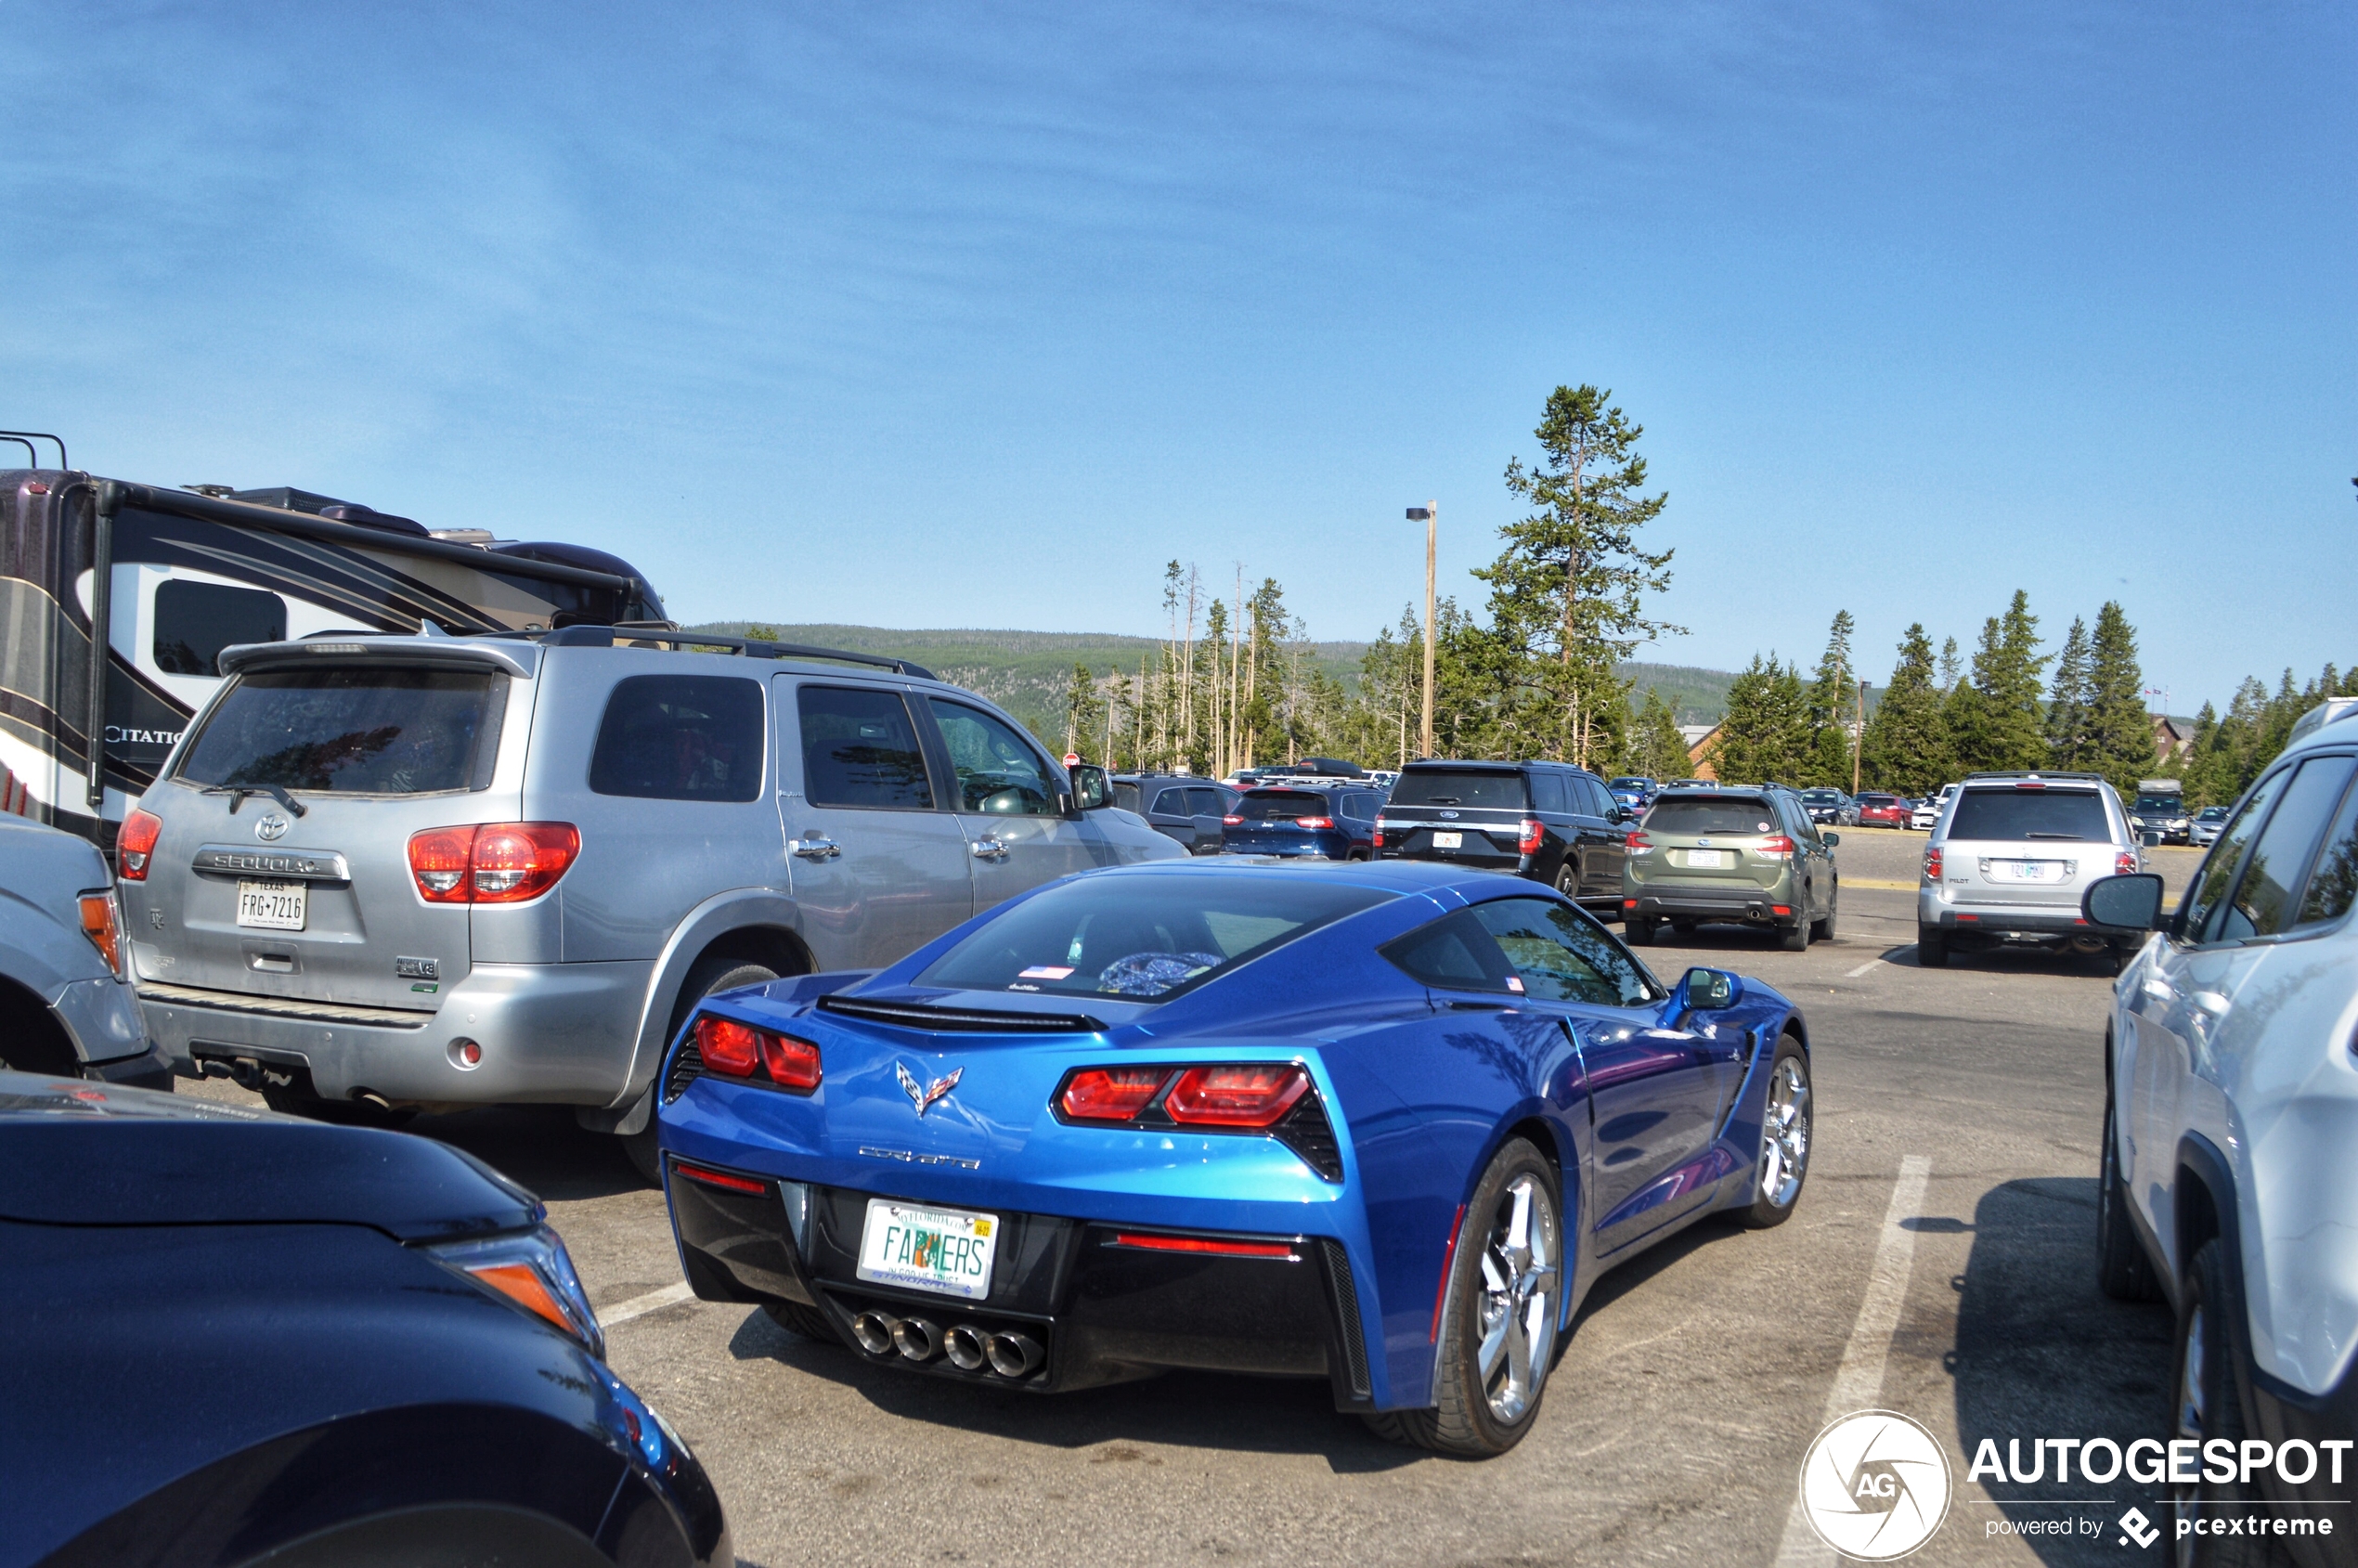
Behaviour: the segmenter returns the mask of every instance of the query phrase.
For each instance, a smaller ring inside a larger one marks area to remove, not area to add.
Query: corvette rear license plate
[[[1722,868],[1728,865],[1730,852],[1717,849],[1691,849],[1687,852],[1686,860],[1688,866],[1695,868]]]
[[[1434,849],[1458,849],[1462,847],[1463,837],[1462,832],[1451,832],[1434,831],[1432,836],[1432,844]]]
[[[861,1280],[981,1301],[989,1293],[991,1265],[999,1228],[996,1215],[906,1204],[873,1198],[868,1206],[856,1275]]]
[[[235,921],[239,927],[299,931],[305,928],[307,885],[302,882],[273,882],[240,880]]]

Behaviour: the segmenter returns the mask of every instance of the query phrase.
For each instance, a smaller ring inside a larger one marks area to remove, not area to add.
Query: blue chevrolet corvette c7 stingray
[[[706,998],[670,1051],[658,1109],[668,1200],[687,1279],[701,1298],[758,1302],[786,1328],[896,1367],[1045,1393],[1186,1367],[1328,1379],[1337,1406],[1401,1441],[1470,1456],[1504,1452],[1531,1427],[1561,1335],[1601,1271],[1713,1212],[1766,1227],[1791,1214],[1806,1177],[1811,1119],[1808,1036],[1793,1004],[1759,981],[1698,968],[1667,989],[1602,926],[1552,891],[1518,879],[1411,862],[1332,866],[1227,860],[1086,872],[996,906],[881,972],[792,978]]]

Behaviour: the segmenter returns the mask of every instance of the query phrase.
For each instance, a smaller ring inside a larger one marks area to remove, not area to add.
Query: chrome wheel
[[[1520,1174],[1503,1191],[1480,1262],[1482,1278],[1478,1307],[1477,1365],[1490,1413],[1503,1424],[1518,1421],[1537,1399],[1552,1359],[1560,1272],[1557,1217],[1548,1191],[1535,1175]]]
[[[1783,1209],[1794,1201],[1806,1175],[1811,1127],[1811,1093],[1798,1057],[1787,1056],[1778,1061],[1768,1087],[1757,1195],[1774,1209]]]

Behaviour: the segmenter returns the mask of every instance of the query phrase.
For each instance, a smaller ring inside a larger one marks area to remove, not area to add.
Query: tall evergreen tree
[[[1832,624],[1829,641],[1807,693],[1807,712],[1810,733],[1809,754],[1806,765],[1797,770],[1798,782],[1806,785],[1828,785],[1847,789],[1853,780],[1851,724],[1855,715],[1856,694],[1849,643],[1857,623],[1846,608],[1838,611]]]
[[[1956,639],[1952,636],[1946,639],[1940,653],[1938,669],[1938,689],[1945,697],[1957,688],[1963,667]]]
[[[1712,755],[1715,774],[1731,784],[1795,783],[1810,760],[1810,744],[1807,695],[1795,669],[1781,664],[1773,654],[1765,661],[1757,654],[1731,684]]]
[[[2087,740],[2081,766],[2104,774],[2118,792],[2132,797],[2138,780],[2153,772],[2157,764],[2153,723],[2145,706],[2133,630],[2118,603],[2108,602],[2100,609],[2092,637],[2089,660]]]
[[[2040,677],[2049,656],[2038,654],[2037,618],[2028,612],[2027,593],[2017,590],[2004,616],[1988,619],[1973,660],[1972,678],[1950,693],[1951,735],[1961,765],[1971,770],[2034,770],[2050,765]],[[1971,693],[1961,701],[1958,693]]]
[[[2057,770],[2075,771],[2087,767],[2090,751],[2089,645],[2083,620],[2075,617],[2056,663],[2047,707],[2046,725],[2050,765]]]
[[[1650,686],[1640,707],[1631,717],[1623,764],[1630,772],[1665,782],[1687,778],[1691,772],[1687,743],[1677,723],[1676,712],[1657,689]]]
[[[1072,668],[1067,693],[1065,749],[1088,759],[1098,756],[1102,746],[1102,731],[1106,709],[1095,678],[1085,664],[1076,662]]]
[[[1899,658],[1864,735],[1863,771],[1866,786],[1914,795],[1927,794],[1949,780],[1953,767],[1933,650],[1921,623],[1911,625],[1898,646]]]

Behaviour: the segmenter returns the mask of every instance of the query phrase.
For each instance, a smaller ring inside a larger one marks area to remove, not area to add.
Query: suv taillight
[[[124,821],[117,840],[118,877],[123,881],[140,882],[147,879],[152,853],[160,836],[162,824],[158,817],[142,810],[135,810]]]
[[[1788,836],[1777,835],[1765,837],[1756,848],[1756,852],[1765,856],[1779,857],[1793,854],[1794,847],[1794,842]]]
[[[2116,875],[2132,875],[2138,870],[2137,860],[2134,851],[2123,850],[2117,853],[2116,860]]]
[[[1520,823],[1519,851],[1525,855],[1536,853],[1541,848],[1544,832],[1544,823],[1535,819],[1524,819]]]
[[[1653,847],[1648,835],[1642,830],[1634,830],[1626,835],[1625,847],[1628,852],[1639,854],[1650,852]]]
[[[1924,875],[1926,880],[1937,883],[1941,879],[1943,869],[1943,850],[1936,846],[1925,850],[1924,862]]]
[[[1302,828],[1317,830],[1329,829],[1334,825],[1331,818],[1323,816],[1308,816],[1296,819],[1296,824]]]
[[[578,856],[580,841],[577,827],[563,823],[503,823],[422,830],[408,840],[408,861],[421,896],[425,901],[442,903],[510,903],[534,900],[552,888]]]

